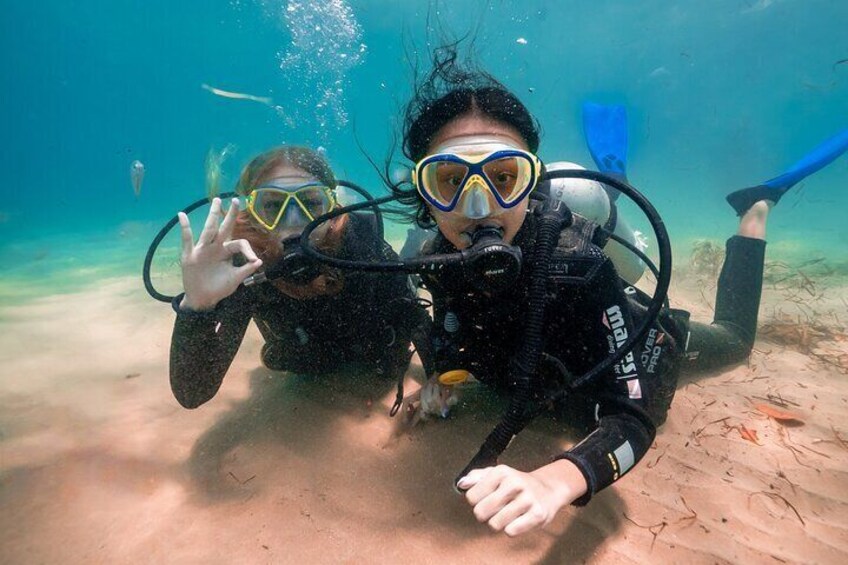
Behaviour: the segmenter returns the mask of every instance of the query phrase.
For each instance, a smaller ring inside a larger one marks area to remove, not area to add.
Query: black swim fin
[[[823,168],[848,150],[848,128],[819,145],[782,174],[759,185],[735,191],[726,197],[728,202],[740,217],[755,203],[764,200],[769,200],[776,204],[785,193],[801,180]]]

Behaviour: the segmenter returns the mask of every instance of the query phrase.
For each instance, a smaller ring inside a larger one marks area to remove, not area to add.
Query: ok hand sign
[[[239,207],[239,200],[234,198],[222,222],[218,223],[223,212],[220,198],[214,198],[204,227],[195,245],[187,214],[180,212],[178,216],[181,227],[182,245],[181,267],[185,294],[179,307],[196,311],[211,310],[224,298],[232,294],[244,280],[258,269],[262,264],[246,239],[231,240]],[[231,259],[239,252],[249,261],[244,265],[236,268]]]

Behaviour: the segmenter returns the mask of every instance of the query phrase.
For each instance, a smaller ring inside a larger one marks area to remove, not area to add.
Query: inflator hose
[[[532,381],[537,371],[542,352],[544,322],[546,306],[546,288],[552,254],[558,244],[560,231],[574,221],[570,211],[561,200],[548,198],[542,206],[535,248],[533,268],[530,279],[528,309],[522,346],[510,367],[510,404],[502,419],[487,437],[476,454],[455,480],[455,484],[472,469],[496,465],[498,456],[504,451],[515,435],[531,421],[526,415],[526,408],[530,400]]]
[[[653,229],[657,244],[659,257],[658,269],[641,250],[608,231],[605,235],[621,243],[647,263],[657,277],[656,287],[640,326],[610,355],[587,372],[571,381],[566,388],[554,395],[553,400],[561,399],[575,389],[584,386],[609,370],[644,340],[666,304],[672,269],[672,256],[669,238],[664,222],[650,201],[624,180],[607,174],[588,170],[561,170],[547,172],[543,180],[562,178],[577,178],[596,181],[622,192],[638,206],[648,219]],[[396,195],[335,210],[316,219],[305,227],[302,237],[302,245],[304,253],[327,264],[340,268],[376,272],[436,272],[447,264],[467,263],[473,258],[467,249],[458,253],[433,255],[402,261],[376,263],[369,261],[355,261],[333,258],[320,253],[308,240],[308,235],[320,224],[342,214],[389,202],[401,197]],[[517,397],[511,404],[504,419],[489,436],[463,474],[471,469],[493,464],[515,434],[533,418],[523,413],[529,401],[530,387],[524,390],[521,376],[514,387]],[[533,341],[521,350],[517,364],[522,365],[533,359],[537,364],[542,352],[533,355]],[[538,267],[546,275],[539,280],[531,281],[531,288],[537,284],[544,288],[548,265]],[[535,364],[530,372],[525,372],[526,367],[521,367],[522,374],[535,375]],[[537,348],[541,350],[541,341],[534,340]]]
[[[149,247],[143,263],[142,277],[145,288],[151,297],[160,301],[170,303],[176,297],[163,294],[157,291],[152,282],[150,273],[154,256],[159,246],[167,235],[179,222],[178,215],[174,215],[160,230],[154,238]],[[349,181],[343,180],[338,180],[336,185],[352,189],[366,199],[368,206],[361,206],[361,208],[368,207],[373,208],[374,212],[377,234],[380,240],[384,239],[384,229],[382,212],[373,196],[363,188]],[[184,214],[188,214],[210,202],[208,196],[194,202],[181,210]],[[217,196],[222,199],[231,198],[239,195],[235,192],[225,192]]]

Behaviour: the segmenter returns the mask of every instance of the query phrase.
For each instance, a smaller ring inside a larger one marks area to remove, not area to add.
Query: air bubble
[[[281,69],[293,106],[288,109],[299,125],[303,123],[302,113],[311,114],[312,119],[321,126],[320,136],[325,140],[333,133],[324,129],[328,125],[340,129],[348,123],[345,92],[349,83],[348,76],[349,71],[362,63],[367,46],[362,41],[362,30],[354,15],[353,11],[345,0],[327,0],[320,2],[306,2],[274,0],[262,0],[267,14],[277,14],[291,34],[291,42],[283,52],[278,54]]]

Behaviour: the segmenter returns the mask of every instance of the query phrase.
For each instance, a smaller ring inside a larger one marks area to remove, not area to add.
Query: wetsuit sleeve
[[[178,309],[182,294],[175,298],[173,304],[177,314],[172,336],[170,355],[170,381],[172,392],[179,403],[186,408],[196,408],[209,400],[216,394],[231,363],[242,341],[251,318],[251,311],[245,302],[244,292],[240,290],[233,295],[222,300],[215,309],[207,312],[195,312]]]
[[[658,423],[649,411],[656,387],[634,353],[630,352],[609,371],[573,393],[569,405],[584,413],[595,429],[573,448],[556,458],[570,460],[580,469],[587,481],[588,493],[574,503],[582,506],[597,492],[610,485],[630,470],[646,453],[653,441]],[[623,345],[634,330],[633,317],[627,297],[611,263],[607,261],[589,283],[561,294],[565,297],[555,306],[554,321],[555,335],[568,335],[567,344],[558,351],[560,360],[576,374],[583,374]]]
[[[643,458],[653,441],[656,433],[656,428],[644,411],[640,410],[636,403],[623,401],[616,395],[598,398],[598,427],[572,449],[559,455],[556,459],[566,459],[575,464],[585,477],[588,489],[586,494],[573,503],[579,506],[585,505],[595,493],[609,486],[630,470]]]

